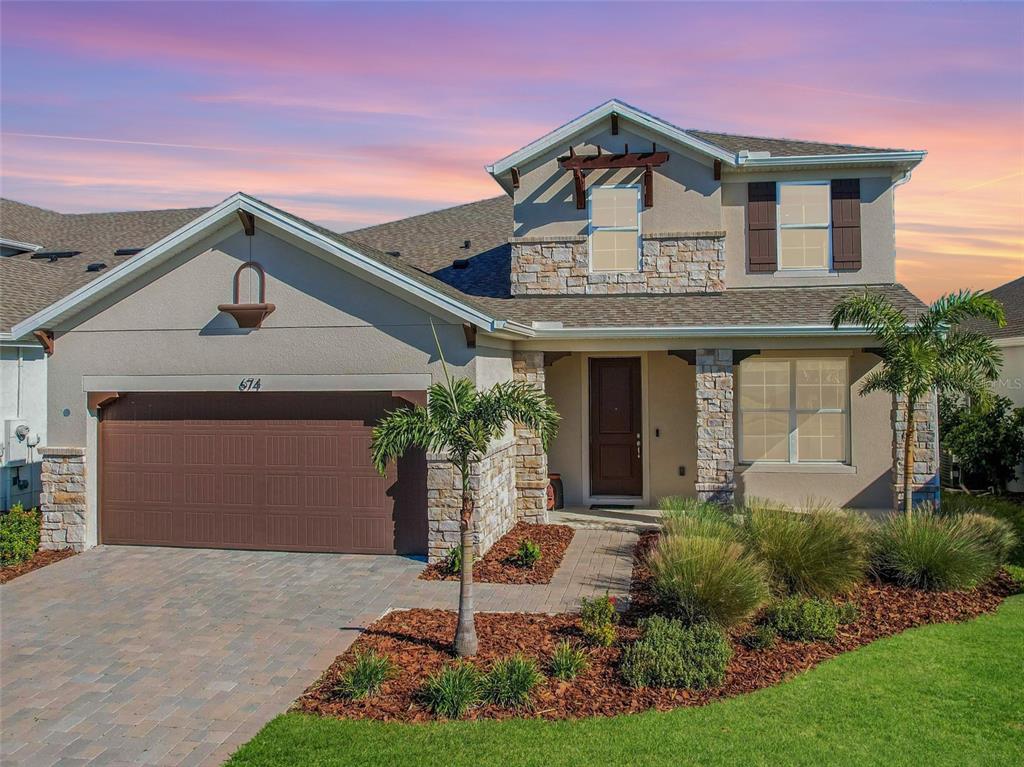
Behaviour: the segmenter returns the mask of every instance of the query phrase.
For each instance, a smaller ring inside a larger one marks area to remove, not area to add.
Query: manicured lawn
[[[411,725],[332,720],[291,714],[276,718],[230,760],[230,767],[296,765],[323,767],[333,765],[432,764],[514,767],[525,765],[552,767],[585,764],[625,765],[734,764],[841,765],[1019,765],[1024,757],[1024,672],[1021,649],[1024,638],[1024,595],[1011,598],[995,613],[964,624],[928,626],[887,639],[835,659],[780,686],[704,707],[613,718],[555,722],[524,720]]]

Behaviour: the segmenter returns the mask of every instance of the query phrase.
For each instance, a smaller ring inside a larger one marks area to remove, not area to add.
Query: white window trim
[[[829,274],[835,274],[833,267],[831,200],[831,180],[814,180],[812,181],[796,181],[776,182],[776,209],[777,267],[776,273],[784,273],[788,276],[798,277],[803,276],[811,277]],[[783,186],[825,186],[828,190],[828,203],[826,208],[829,221],[825,224],[783,224],[781,216],[781,195]],[[781,234],[783,229],[823,229],[828,230],[826,240],[828,249],[825,267],[785,267],[781,266],[782,254]]]
[[[738,464],[748,466],[783,466],[787,465],[818,466],[851,466],[851,421],[850,370],[849,359],[845,357],[813,357],[817,359],[840,362],[844,364],[846,375],[846,385],[844,389],[844,409],[825,408],[813,410],[796,410],[796,362],[813,358],[797,357],[777,358],[773,357],[771,361],[788,363],[790,375],[789,408],[789,460],[758,459],[749,461],[742,456],[743,446],[743,419],[744,409],[741,404],[743,367],[742,362],[738,367],[735,405],[738,442],[737,446]],[[827,460],[799,460],[798,416],[807,413],[843,414],[845,435],[844,446],[844,456],[841,461]],[[780,409],[753,409],[749,412],[785,412]]]
[[[588,272],[595,273],[616,274],[642,272],[642,215],[643,211],[642,204],[642,191],[639,184],[607,184],[590,186],[587,191],[588,243]],[[593,257],[592,236],[595,231],[632,231],[634,227],[594,227],[592,212],[592,194],[595,189],[634,189],[637,194],[637,261],[635,270],[595,270],[593,266]]]

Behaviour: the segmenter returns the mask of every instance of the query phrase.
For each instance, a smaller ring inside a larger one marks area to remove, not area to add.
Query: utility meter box
[[[32,433],[27,421],[20,419],[6,419],[4,423],[4,440],[3,445],[4,449],[1,463],[6,466],[23,464],[27,462],[29,457],[29,450]]]

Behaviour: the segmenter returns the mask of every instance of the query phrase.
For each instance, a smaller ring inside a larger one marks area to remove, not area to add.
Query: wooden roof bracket
[[[722,177],[722,160],[716,159],[713,164],[714,180],[720,181]]]
[[[646,165],[644,173],[644,200],[643,207],[646,209],[652,207],[654,203],[653,184],[653,169],[651,165]]]
[[[520,173],[518,167],[513,167],[510,169],[511,175],[512,187],[517,191],[520,187]]]
[[[87,398],[88,410],[96,410],[105,406],[113,402],[119,398],[120,392],[100,391],[88,392]]]
[[[255,229],[255,217],[250,213],[242,209],[237,209],[238,216],[242,224],[245,235],[250,237],[254,235]]]
[[[571,356],[572,352],[566,351],[545,351],[543,354],[544,367],[549,367],[560,359]]]
[[[467,347],[467,348],[474,349],[476,348],[477,334],[477,326],[468,323],[464,323],[463,326]]]
[[[55,339],[53,330],[33,330],[33,335],[39,342],[43,348],[46,356],[52,356],[54,349],[54,343]]]
[[[586,208],[584,175],[581,169],[573,169],[574,191],[574,196],[577,210],[583,210]]]
[[[619,119],[617,113],[611,113],[611,135],[618,135],[619,131]]]

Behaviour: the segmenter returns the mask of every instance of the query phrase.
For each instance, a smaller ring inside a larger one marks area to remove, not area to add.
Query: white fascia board
[[[828,337],[871,336],[870,331],[862,327],[842,327],[837,329],[829,325],[767,326],[705,326],[623,327],[577,327],[567,328],[533,327],[519,323],[507,322],[502,329],[536,339],[589,339],[669,338],[734,337]]]
[[[610,117],[613,113],[685,146],[713,157],[731,165],[737,165],[735,154],[699,139],[672,125],[620,101],[613,99],[589,111],[511,154],[486,167],[487,172],[496,177],[505,174],[513,167],[524,164],[555,146],[563,143],[595,123]]]
[[[405,292],[416,296],[486,330],[495,328],[494,319],[466,305],[329,238],[288,216],[266,206],[259,201],[239,192],[166,237],[89,283],[12,327],[11,334],[16,338],[25,336],[34,330],[44,328],[70,316],[114,289],[132,276],[158,263],[194,243],[219,226],[238,210],[244,210],[318,248],[328,252],[342,260],[378,277]]]
[[[43,246],[36,244],[24,242],[2,237],[0,237],[0,246],[15,249],[26,252],[35,252],[42,250]]]
[[[927,151],[856,153],[837,155],[815,155],[779,157],[738,157],[738,167],[743,168],[770,168],[790,166],[802,166],[825,167],[839,165],[909,165],[913,167],[920,163],[927,155]]]

